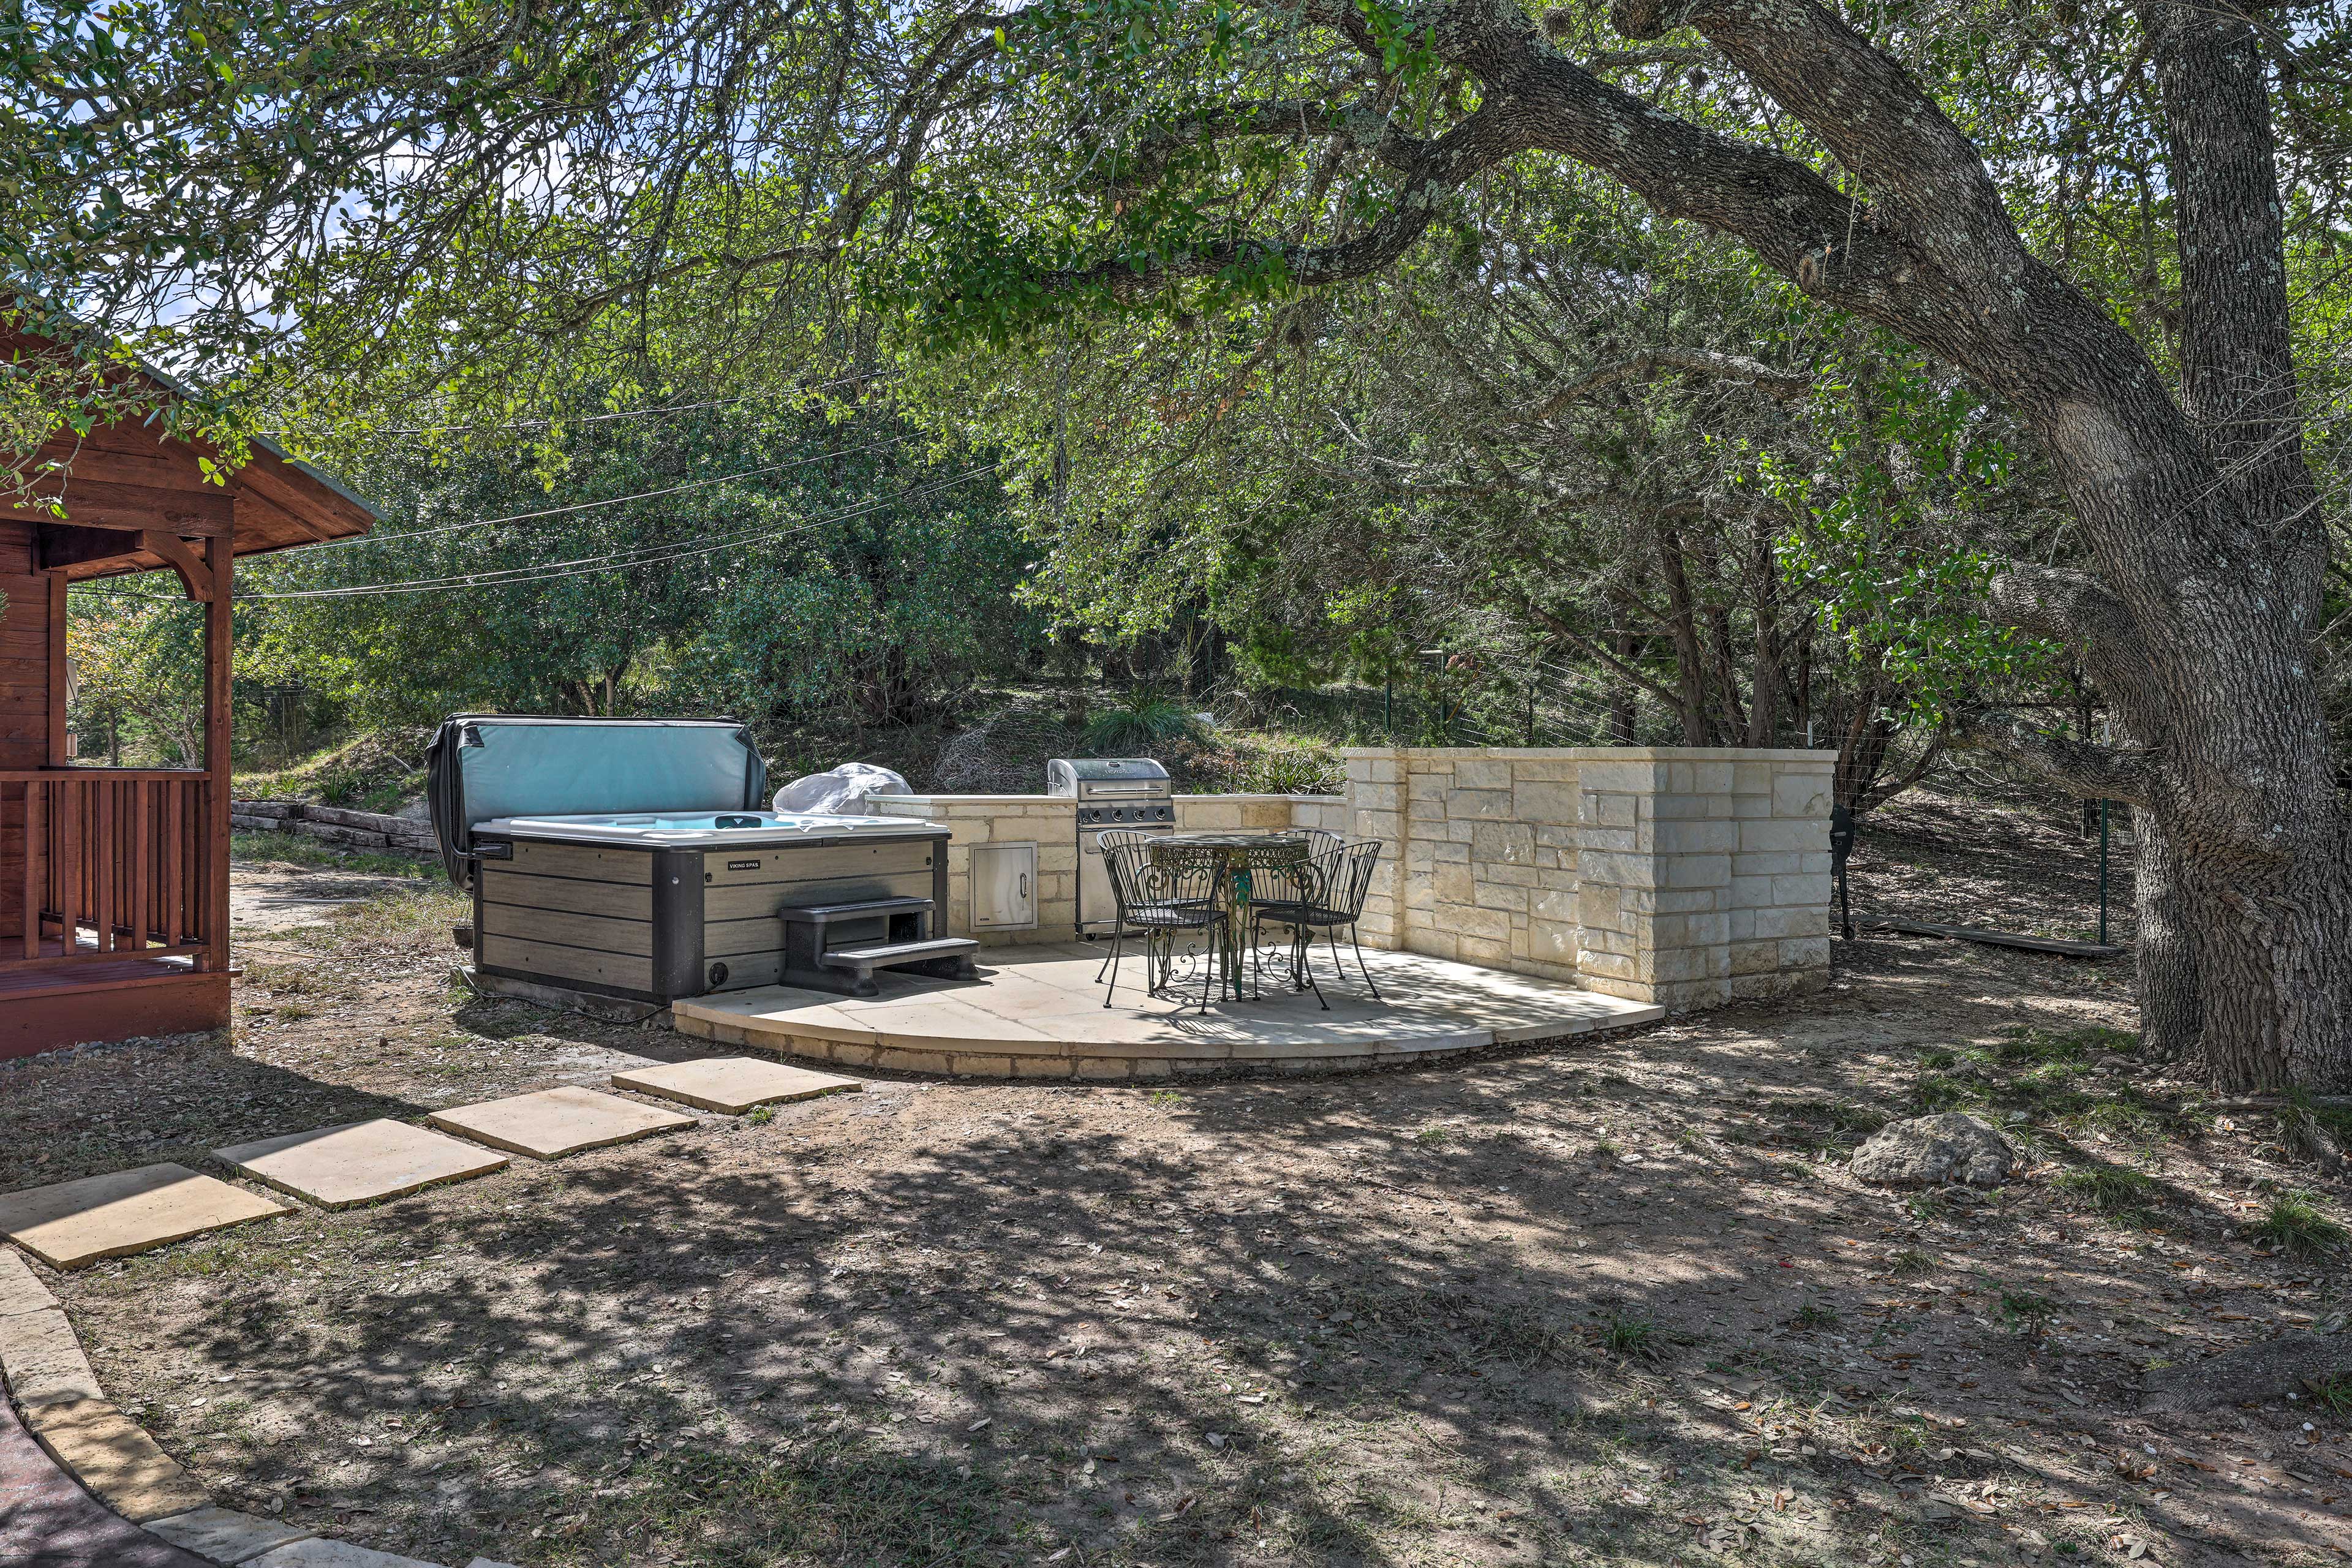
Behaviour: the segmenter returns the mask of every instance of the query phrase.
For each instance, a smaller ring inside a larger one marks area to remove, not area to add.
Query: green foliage
[[[1663,1353],[1664,1347],[1654,1324],[1648,1319],[1636,1316],[1617,1315],[1611,1317],[1602,1331],[1602,1345],[1612,1353],[1633,1359],[1654,1359]]]
[[[2005,1322],[2016,1332],[2037,1331],[2041,1325],[2059,1311],[2061,1303],[2047,1295],[2027,1290],[2004,1289],[1999,1298],[2000,1310]]]
[[[1982,610],[1988,587],[2006,558],[1988,542],[1987,519],[2016,505],[2028,468],[1973,391],[1891,345],[1854,366],[1864,374],[1823,377],[1812,395],[1825,438],[1801,455],[1759,447],[1737,480],[1769,497],[1791,521],[1775,545],[1789,590],[1822,606],[1822,623],[1845,641],[1856,658],[1876,665],[1902,698],[1895,718],[1906,724],[1933,726],[1986,696],[2050,680],[2063,666],[2062,650],[1989,619]]]
[[[373,449],[362,480],[393,504],[368,543],[298,553],[247,574],[259,596],[239,624],[247,673],[324,690],[362,726],[421,725],[452,710],[493,710],[582,713],[730,712],[751,721],[788,761],[863,749],[874,735],[919,721],[984,671],[1022,668],[1036,648],[1038,618],[1003,607],[1027,566],[1028,549],[1002,509],[985,464],[929,462],[904,426],[877,416],[834,426],[821,413],[743,406],[663,419],[589,424],[522,452],[479,441],[445,452]]]
[[[1239,763],[1220,776],[1220,788],[1235,793],[1280,795],[1288,794],[1339,794],[1345,784],[1344,765],[1329,749],[1307,743],[1270,742],[1239,749]]]
[[[2053,1189],[2078,1200],[2099,1214],[2120,1219],[2137,1221],[2147,1218],[2150,1207],[2168,1195],[2164,1185],[2145,1173],[2126,1167],[2104,1164],[2088,1164],[2063,1169],[2052,1178]]]
[[[2263,1247],[2297,1257],[2330,1257],[2342,1249],[2352,1233],[2326,1214],[2315,1194],[2297,1191],[2276,1194],[2268,1198],[2263,1215],[2244,1228],[2247,1238]]]
[[[2305,1386],[2312,1399],[2329,1413],[2340,1416],[2352,1415],[2352,1374],[2332,1373],[2317,1379],[2307,1381]]]
[[[1160,694],[1137,689],[1121,703],[1090,713],[1084,731],[1084,742],[1090,750],[1102,754],[1145,754],[1161,750],[1197,732],[1198,721],[1181,700]]]

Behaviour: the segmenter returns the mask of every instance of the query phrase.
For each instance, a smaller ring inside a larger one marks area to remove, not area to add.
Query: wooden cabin
[[[229,1019],[230,597],[237,558],[365,532],[374,521],[369,507],[323,473],[262,444],[225,485],[206,482],[198,462],[209,450],[128,423],[54,439],[42,454],[72,463],[60,492],[67,518],[0,505],[0,1058],[29,1055],[74,1044],[222,1027]],[[111,769],[78,763],[68,730],[66,605],[68,583],[133,573],[151,573],[205,605],[204,765],[201,769]]]

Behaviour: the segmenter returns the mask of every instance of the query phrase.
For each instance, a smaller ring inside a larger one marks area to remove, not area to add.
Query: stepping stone
[[[761,1058],[730,1058],[702,1059],[628,1070],[613,1075],[614,1087],[681,1102],[709,1111],[739,1116],[760,1105],[801,1100],[828,1094],[861,1091],[863,1085],[859,1079],[805,1069]]]
[[[19,1254],[11,1248],[0,1247],[0,1319],[58,1306],[57,1301]]]
[[[0,1320],[0,1367],[5,1369],[8,1390],[25,1408],[78,1401],[102,1400],[105,1395],[62,1309],[52,1308]]]
[[[0,1400],[0,1561],[13,1568],[213,1568],[210,1563],[146,1531],[105,1508],[37,1444],[5,1400]]]
[[[239,1565],[275,1548],[312,1538],[315,1531],[212,1505],[178,1515],[157,1520],[145,1526],[152,1533],[219,1563]]]
[[[287,1206],[174,1163],[163,1163],[0,1195],[0,1232],[54,1268],[76,1268],[106,1258],[142,1252],[223,1227],[252,1222],[289,1212]]]
[[[327,1208],[340,1208],[405,1195],[435,1184],[471,1178],[506,1168],[508,1158],[484,1152],[479,1147],[394,1120],[375,1121],[278,1137],[215,1151],[215,1157],[242,1173]]]
[[[313,1538],[276,1549],[248,1561],[245,1568],[439,1568],[436,1564],[329,1538]]]
[[[135,1522],[177,1515],[208,1505],[212,1500],[205,1487],[167,1455],[143,1429],[105,1400],[87,1400],[43,1406],[26,1412],[27,1420],[43,1448],[118,1513]]]
[[[433,1113],[428,1119],[435,1126],[501,1149],[547,1160],[696,1125],[697,1117],[665,1111],[585,1088],[563,1087]]]

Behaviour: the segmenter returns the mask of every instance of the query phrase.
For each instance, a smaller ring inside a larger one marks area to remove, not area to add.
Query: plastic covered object
[[[880,795],[908,795],[913,793],[907,780],[896,772],[872,763],[848,763],[827,771],[797,778],[779,790],[773,797],[772,809],[781,814],[866,815],[868,798]]]

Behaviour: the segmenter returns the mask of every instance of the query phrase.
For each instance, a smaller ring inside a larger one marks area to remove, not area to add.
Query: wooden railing
[[[215,898],[208,774],[192,770],[63,768],[0,772],[0,821],[10,827],[11,912],[26,911],[18,934],[0,942],[0,963],[68,963],[134,954],[153,957],[205,952],[213,936]]]

